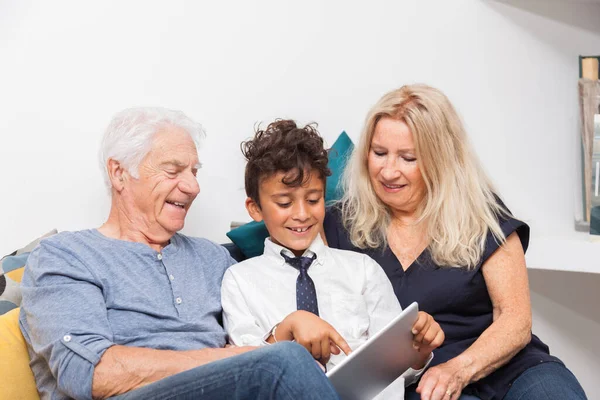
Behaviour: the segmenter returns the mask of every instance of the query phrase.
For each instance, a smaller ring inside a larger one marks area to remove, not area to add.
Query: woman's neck
[[[413,226],[420,225],[424,222],[420,219],[421,215],[416,209],[407,211],[403,210],[392,210],[392,217],[391,222],[392,224],[400,227],[405,226]]]
[[[404,270],[408,269],[419,256],[428,246],[427,228],[427,224],[425,220],[421,220],[419,216],[414,213],[410,215],[405,214],[401,215],[394,214],[387,233],[388,245],[399,261]]]

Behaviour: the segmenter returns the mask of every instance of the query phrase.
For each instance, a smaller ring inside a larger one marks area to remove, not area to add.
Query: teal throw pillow
[[[340,184],[342,175],[350,155],[354,146],[349,136],[343,131],[338,137],[329,151],[328,158],[328,166],[333,174],[327,178],[326,185],[326,191],[325,198],[326,204],[339,200],[343,194],[343,189]],[[247,258],[258,256],[263,254],[264,248],[264,241],[269,235],[264,222],[257,222],[253,221],[230,231],[226,234],[231,241],[238,247]]]
[[[251,258],[257,256],[262,255],[264,248],[264,241],[269,235],[264,222],[260,222],[252,221],[230,231],[226,234],[231,241],[239,248],[246,258]]]
[[[327,204],[340,200],[343,194],[343,188],[341,185],[341,179],[347,163],[354,148],[352,141],[344,130],[338,137],[328,152],[328,166],[332,173],[327,179],[325,200]]]

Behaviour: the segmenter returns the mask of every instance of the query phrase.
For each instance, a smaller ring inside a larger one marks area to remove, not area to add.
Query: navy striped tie
[[[300,271],[296,284],[296,291],[297,309],[311,312],[319,317],[317,297],[315,286],[313,281],[307,272],[308,269],[316,258],[316,253],[311,257],[289,257],[282,252],[280,253],[287,263]]]

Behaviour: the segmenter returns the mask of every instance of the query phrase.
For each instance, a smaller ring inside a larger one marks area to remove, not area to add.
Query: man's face
[[[123,199],[135,226],[151,241],[158,242],[168,241],[172,235],[183,228],[187,212],[200,190],[196,177],[199,164],[196,146],[188,134],[179,128],[170,127],[156,134],[150,151],[140,164],[138,180],[128,175],[123,193]]]
[[[310,245],[321,230],[325,214],[324,191],[324,183],[316,171],[312,171],[309,179],[304,185],[297,187],[290,187],[281,182],[286,175],[283,171],[261,181],[259,189],[260,206],[250,199],[246,201],[247,208],[252,218],[256,221],[264,220],[272,241],[292,251],[295,255],[300,256]]]

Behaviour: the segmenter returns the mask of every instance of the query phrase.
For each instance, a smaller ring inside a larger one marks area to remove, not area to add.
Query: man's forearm
[[[221,359],[241,354],[252,349],[248,347],[235,347],[182,351],[158,350],[145,348],[121,346],[115,345],[106,350],[94,371],[92,386],[92,397],[97,398],[105,398],[128,392],[175,374]]]

